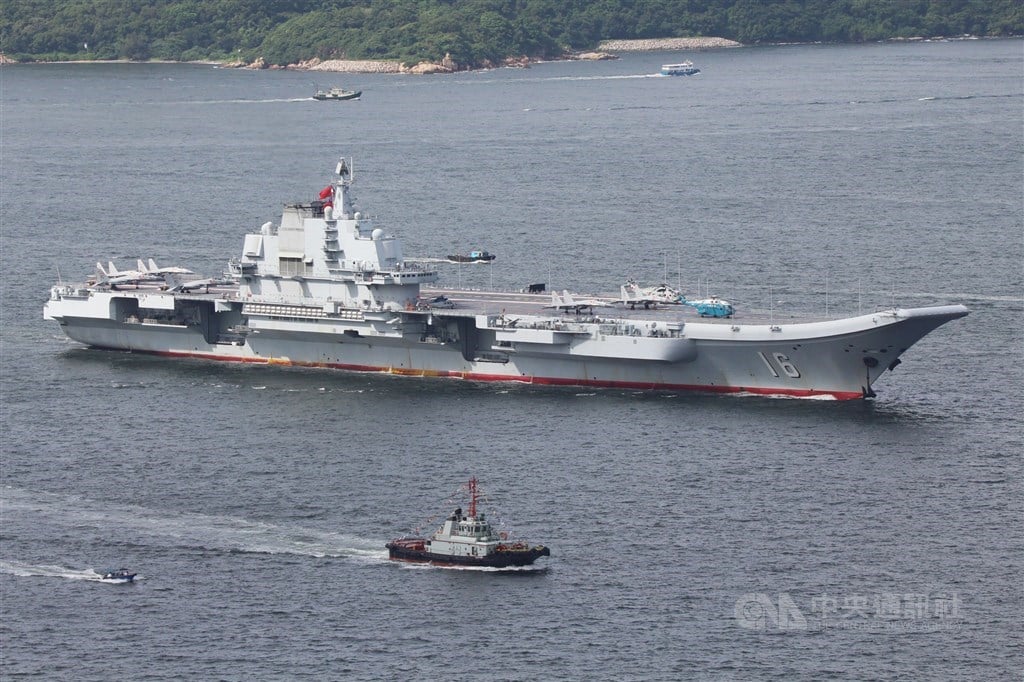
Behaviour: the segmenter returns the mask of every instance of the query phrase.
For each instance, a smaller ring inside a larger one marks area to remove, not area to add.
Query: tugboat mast
[[[474,476],[469,481],[470,502],[468,516],[472,518],[476,518],[477,492],[477,480]]]

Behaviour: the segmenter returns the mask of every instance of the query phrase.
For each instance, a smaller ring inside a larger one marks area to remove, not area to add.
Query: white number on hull
[[[801,375],[799,371],[785,354],[777,352],[772,354],[772,358],[784,374],[790,378],[800,378]],[[772,361],[766,356],[764,352],[758,352],[759,356],[765,364],[771,373],[773,377],[781,377]]]

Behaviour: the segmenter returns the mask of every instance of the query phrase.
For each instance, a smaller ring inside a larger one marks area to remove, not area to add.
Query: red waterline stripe
[[[556,377],[516,376],[443,370],[411,369],[336,363],[324,363],[261,358],[226,356],[193,352],[161,351],[140,351],[131,352],[178,358],[196,358],[214,361],[333,369],[360,372],[386,373],[404,376],[460,378],[466,380],[486,382],[510,382],[556,386],[568,386],[641,390],[675,390],[729,394],[744,393],[767,396],[786,396],[802,398],[828,396],[841,400],[852,400],[864,398],[862,392],[780,388],[678,384],[645,382],[577,379]]]

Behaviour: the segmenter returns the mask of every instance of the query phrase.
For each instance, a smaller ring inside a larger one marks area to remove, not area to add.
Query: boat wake
[[[446,258],[428,257],[418,257],[414,258],[406,258],[406,261],[411,262],[423,263],[444,264],[452,263],[453,262]]]
[[[385,561],[388,555],[381,541],[359,538],[334,532],[294,525],[252,521],[237,517],[182,513],[161,513],[141,507],[128,505],[114,506],[91,500],[6,488],[1,499],[7,528],[23,518],[28,526],[56,526],[75,529],[77,534],[94,530],[103,535],[115,527],[122,542],[142,546],[235,553],[277,554],[327,558],[346,558],[370,562]]]
[[[766,399],[789,400],[798,400],[802,402],[809,401],[836,402],[836,397],[831,395],[821,395],[799,396],[788,395],[783,393],[774,394],[770,393],[755,393],[744,391],[740,391],[735,393],[728,393],[724,396],[734,398],[738,397],[743,398],[749,398],[753,397]]]
[[[57,578],[82,581],[99,582],[107,584],[123,584],[123,581],[105,580],[102,574],[90,569],[76,569],[64,566],[44,564],[40,565],[21,563],[22,562],[0,560],[0,574],[6,574],[21,577],[34,577]]]
[[[180,102],[180,104],[212,105],[229,104],[240,104],[281,103],[310,102],[315,101],[313,97],[286,98],[247,99],[206,100]]]
[[[965,292],[955,293],[913,292],[909,292],[897,291],[897,297],[918,298],[932,300],[960,300],[970,303],[980,303],[984,302],[1001,303],[1005,302],[1012,303],[1024,303],[1024,297],[1017,295],[1003,295],[972,293]]]
[[[557,81],[561,80],[578,81],[620,80],[656,78],[661,78],[663,74],[657,73],[651,74],[640,74],[618,75],[594,76],[566,77],[556,77],[542,80],[552,80]]]
[[[515,83],[528,82],[560,82],[571,81],[575,82],[588,81],[625,80],[637,79],[660,78],[663,76],[659,73],[647,73],[645,74],[629,74],[607,75],[581,76],[562,76],[540,77],[531,77],[516,79]],[[509,81],[496,79],[465,81],[465,84],[470,84],[474,85],[483,84],[506,83]]]

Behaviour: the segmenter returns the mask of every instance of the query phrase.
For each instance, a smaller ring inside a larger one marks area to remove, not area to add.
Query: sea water
[[[0,564],[3,679],[579,679],[1005,677],[1022,669],[1021,504],[1023,42],[1003,40],[626,54],[611,62],[567,62],[431,77],[233,70],[197,65],[18,65],[1,69],[2,402]],[[534,282],[586,294],[615,293],[626,278],[677,286],[691,297],[716,293],[743,309],[835,317],[887,307],[963,303],[973,311],[921,340],[876,386],[878,399],[846,403],[610,390],[556,389],[173,360],[81,348],[40,316],[51,284],[82,280],[99,260],[130,268],[140,256],[214,276],[240,251],[243,234],[279,217],[282,203],[315,198],[341,155],[353,157],[359,206],[405,240],[407,256],[435,257],[482,248],[498,255],[492,265],[442,265],[443,286],[518,288]],[[452,493],[475,474],[508,532],[551,547],[552,555],[525,572],[454,571],[390,563],[383,544],[465,503]],[[363,90],[359,102],[315,102],[317,85]],[[103,584],[97,571],[123,564],[140,574],[134,585]],[[702,70],[695,78],[658,77],[659,66],[689,58]]]

